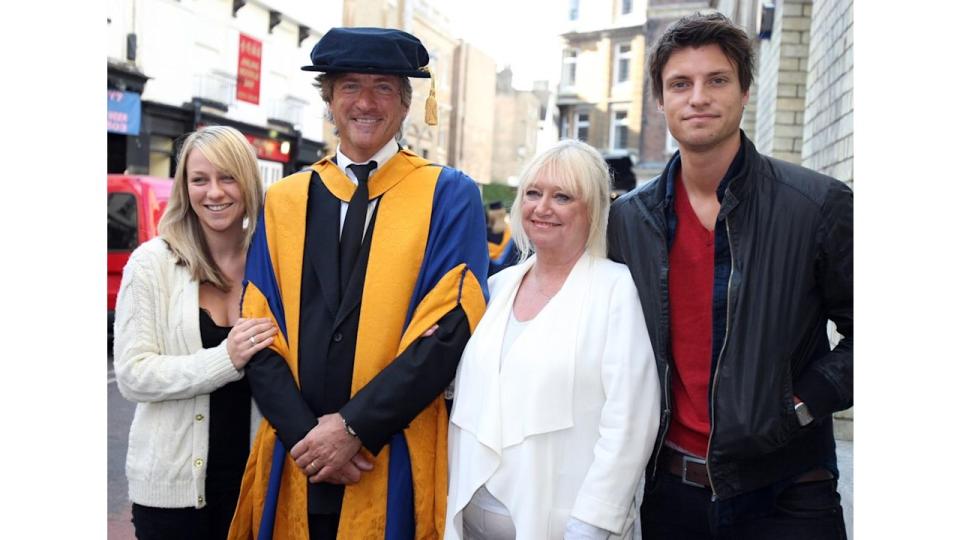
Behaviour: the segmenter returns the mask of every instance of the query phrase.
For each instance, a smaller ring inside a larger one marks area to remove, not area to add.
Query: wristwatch
[[[795,404],[795,411],[798,421],[801,426],[806,426],[813,422],[814,419],[809,410],[807,406],[804,402],[800,401]]]
[[[348,424],[346,419],[344,418],[343,417],[343,422],[345,430],[350,436],[354,437],[358,437],[358,436],[354,429]]]

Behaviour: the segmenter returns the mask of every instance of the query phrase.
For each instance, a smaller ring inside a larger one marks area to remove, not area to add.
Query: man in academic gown
[[[246,371],[256,403],[265,417],[253,445],[230,538],[420,538],[442,536],[445,510],[447,413],[442,394],[454,376],[461,353],[485,306],[488,261],[484,211],[478,189],[469,177],[455,169],[433,164],[400,147],[397,141],[413,95],[409,78],[429,78],[428,53],[416,37],[398,30],[371,28],[333,28],[315,45],[307,71],[322,72],[316,80],[340,139],[336,153],[270,187],[247,260],[243,317],[272,317],[281,331],[274,343],[251,360]],[[437,121],[432,89],[427,102],[427,122]]]
[[[506,221],[507,212],[501,201],[494,201],[487,206],[487,240],[488,252],[490,260],[489,271],[490,276],[517,263],[519,256],[519,251],[512,237],[512,231],[510,226]]]

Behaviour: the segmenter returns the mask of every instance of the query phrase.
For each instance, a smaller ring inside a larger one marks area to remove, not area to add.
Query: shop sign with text
[[[245,133],[244,135],[254,148],[258,158],[286,163],[290,161],[290,142],[269,138],[261,138]]]
[[[107,132],[136,136],[139,135],[141,116],[141,97],[139,93],[114,90],[108,90]]]
[[[236,93],[236,99],[259,105],[260,78],[261,72],[262,45],[261,41],[241,33],[239,37],[239,48]]]

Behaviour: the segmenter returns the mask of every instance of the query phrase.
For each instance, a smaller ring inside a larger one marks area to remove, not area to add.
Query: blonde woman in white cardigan
[[[126,470],[137,538],[225,538],[234,510],[251,437],[251,429],[259,420],[242,370],[253,354],[271,343],[276,330],[268,319],[239,320],[241,291],[246,252],[264,196],[254,151],[241,133],[229,127],[209,126],[189,135],[182,145],[170,200],[159,225],[160,236],[135,249],[124,270],[116,308],[114,362],[120,393],[138,404],[130,430]]]
[[[626,267],[606,259],[605,231],[609,206],[609,173],[603,158],[592,148],[578,141],[562,141],[533,160],[523,173],[511,216],[522,262],[491,277],[489,306],[463,353],[457,376],[449,433],[450,470],[445,539],[552,539],[621,538],[640,533],[636,524],[644,471],[657,432],[660,393],[652,349],[634,283]]]

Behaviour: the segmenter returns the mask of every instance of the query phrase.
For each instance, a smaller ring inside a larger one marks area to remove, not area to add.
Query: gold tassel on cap
[[[425,107],[425,123],[430,126],[436,126],[438,123],[438,118],[436,94],[436,79],[433,74],[431,69],[427,66],[419,67],[420,71],[424,71],[430,74],[431,84],[430,92],[426,100]]]

